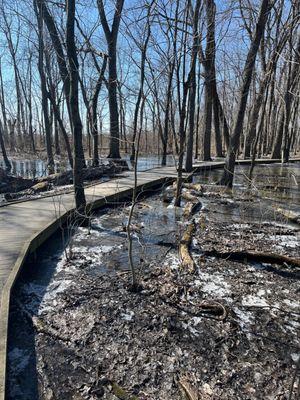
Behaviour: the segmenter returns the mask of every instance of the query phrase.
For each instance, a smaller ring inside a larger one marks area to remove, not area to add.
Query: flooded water
[[[244,192],[246,197],[250,191],[252,195],[256,195],[260,198],[264,198],[265,201],[269,200],[274,203],[282,204],[291,209],[300,209],[300,163],[277,164],[267,164],[257,165],[254,169],[251,184],[248,178],[249,170],[249,166],[238,165],[235,169],[234,184],[233,193],[239,193]],[[214,169],[216,170],[206,171],[194,177],[195,182],[214,184],[219,181],[222,175],[222,169]]]
[[[55,313],[56,297],[75,283],[82,271],[93,279],[105,274],[121,274],[129,271],[127,240],[125,227],[129,211],[129,205],[115,206],[97,212],[89,228],[66,229],[58,232],[41,247],[36,254],[27,261],[14,292],[14,298],[11,313],[11,329],[9,341],[9,394],[8,399],[14,400],[29,399],[33,400],[38,399],[38,382],[36,366],[38,356],[35,352],[35,342],[36,332],[27,316],[41,316],[47,312]],[[235,229],[235,224],[244,224],[244,229],[251,229],[251,222],[286,224],[273,210],[279,206],[299,211],[299,198],[300,164],[288,164],[283,166],[279,165],[258,165],[254,171],[252,187],[250,193],[247,177],[248,167],[242,166],[237,167],[233,193],[222,192],[220,202],[205,195],[201,196],[202,211],[210,221],[221,221],[231,229]],[[134,261],[141,271],[152,262],[162,263],[182,233],[180,218],[182,210],[162,201],[161,190],[150,197],[142,199],[135,209],[133,220],[134,239],[133,237]],[[201,173],[193,178],[195,182],[215,183],[221,176],[222,170]],[[285,236],[277,239],[286,245],[299,247],[299,243],[295,236]],[[140,168],[148,169],[155,166],[154,162],[159,163],[159,159],[141,159]],[[237,201],[234,193],[244,194]],[[20,305],[23,310],[20,324]],[[209,204],[209,212],[205,211]],[[70,262],[65,261],[69,258]]]
[[[10,173],[15,176],[20,176],[24,178],[30,178],[32,179],[47,176],[48,174],[47,165],[46,161],[39,159],[11,159],[11,163],[12,167]],[[150,156],[146,157],[140,156],[138,162],[138,171],[144,171],[161,165],[161,157],[155,156]],[[63,159],[59,160],[56,160],[54,168],[56,173],[65,171],[70,169],[70,165],[67,159]],[[167,156],[167,166],[175,165],[175,161],[173,156]],[[132,169],[133,167],[131,162],[129,156],[124,157],[128,164],[129,168]],[[0,167],[5,169],[5,164],[2,158],[0,158]],[[101,160],[103,163],[108,162],[106,158],[102,158]],[[87,165],[91,165],[91,160],[86,159]]]
[[[20,176],[24,178],[34,179],[36,178],[43,177],[48,175],[47,163],[43,160],[39,159],[12,159],[10,160],[12,167],[10,173],[15,176]],[[69,169],[69,164],[67,160],[63,159],[59,161],[55,161],[55,167],[54,165],[55,172],[61,172]],[[0,167],[5,169],[5,165],[2,158],[0,159]]]

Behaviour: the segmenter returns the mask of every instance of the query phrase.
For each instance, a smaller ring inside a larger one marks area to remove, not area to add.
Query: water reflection
[[[38,159],[28,160],[30,159],[12,159],[10,160],[12,168],[9,173],[15,176],[20,176],[24,178],[28,178],[32,179],[40,177],[47,176],[48,172],[47,164],[44,160]],[[55,169],[54,167],[55,172],[60,172],[70,168],[68,160],[60,160],[55,162]],[[0,167],[5,169],[5,164],[3,160],[4,159],[0,159]]]
[[[40,177],[48,176],[47,162],[41,159],[10,159],[12,167],[10,173],[15,176],[20,176],[24,178],[28,178],[32,179]],[[138,164],[138,171],[143,171],[160,166],[161,164],[161,157],[155,156],[150,156],[148,157],[139,157]],[[54,169],[55,173],[62,172],[70,169],[70,165],[67,159],[62,159],[57,161],[56,159]],[[167,158],[167,166],[175,165],[174,157],[170,155]],[[130,161],[129,156],[125,156],[124,158],[127,162],[131,169],[134,167]],[[5,169],[5,164],[2,158],[0,158],[0,167]],[[92,166],[92,160],[86,160],[87,165]],[[108,164],[108,159],[104,158],[100,161]]]
[[[244,191],[250,188],[252,194],[257,194],[263,197],[271,199],[278,202],[285,202],[299,207],[300,195],[300,163],[291,163],[283,165],[279,163],[277,164],[265,164],[257,165],[254,169],[251,185],[248,178],[249,166],[238,165],[235,169],[234,184],[233,191]],[[193,181],[202,183],[213,184],[219,181],[222,175],[223,169],[216,169],[214,170],[201,172],[201,174],[195,176]]]

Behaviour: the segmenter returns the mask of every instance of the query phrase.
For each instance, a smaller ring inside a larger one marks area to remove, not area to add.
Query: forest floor
[[[12,308],[12,331],[16,332],[9,354],[9,399],[34,399],[34,391],[39,392],[38,399],[105,399],[109,400],[200,399],[299,399],[299,360],[300,356],[299,335],[300,325],[299,288],[300,270],[296,267],[243,260],[239,262],[205,255],[207,251],[259,251],[299,258],[300,227],[274,218],[274,213],[257,198],[236,193],[234,197],[208,186],[200,197],[202,209],[194,215],[196,229],[190,250],[196,265],[193,274],[184,268],[178,253],[178,241],[186,227],[182,217],[182,211],[162,202],[162,194],[140,200],[134,215],[134,257],[139,273],[142,290],[136,294],[129,290],[131,278],[127,260],[127,242],[124,227],[129,211],[129,206],[106,210],[93,219],[91,228],[80,228],[70,241],[66,253],[53,255],[46,261],[55,264],[55,272],[47,288],[38,280],[23,278],[17,286]],[[36,382],[27,383],[33,367],[37,371]],[[24,329],[27,339],[24,345]],[[32,348],[27,344],[32,339]]]

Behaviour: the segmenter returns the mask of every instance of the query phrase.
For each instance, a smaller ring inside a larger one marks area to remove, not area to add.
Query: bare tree
[[[110,121],[110,149],[108,157],[111,158],[120,158],[119,131],[119,116],[117,94],[117,87],[118,83],[117,76],[117,43],[119,28],[124,1],[124,0],[116,0],[115,11],[111,29],[108,24],[104,7],[103,0],[97,0],[98,8],[102,26],[105,34],[108,50],[109,67],[108,88],[109,99]]]

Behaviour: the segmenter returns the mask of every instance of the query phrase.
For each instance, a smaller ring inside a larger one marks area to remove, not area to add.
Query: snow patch
[[[134,317],[134,315],[135,315],[133,311],[129,311],[128,313],[122,313],[120,314],[122,319],[126,321],[132,321]]]
[[[252,319],[252,314],[248,312],[244,312],[237,308],[234,309],[235,313],[239,319],[240,325],[243,329],[244,328],[248,325],[252,324],[253,318]]]
[[[218,274],[214,274],[202,273],[201,276],[202,281],[202,285],[201,290],[206,293],[212,294],[212,295],[220,297],[225,297],[231,294],[230,286],[231,287],[224,279],[223,276]]]
[[[294,235],[272,235],[271,237],[270,235],[270,240],[273,240],[277,242],[275,246],[278,248],[283,248],[287,247],[293,249],[299,248],[300,250],[300,240]]]
[[[284,299],[283,302],[288,306],[292,308],[299,309],[300,307],[299,302],[292,301],[288,299]]]
[[[248,295],[243,298],[242,303],[243,306],[249,306],[264,307],[268,307],[269,305],[269,303],[262,297],[257,293],[257,295]],[[261,292],[263,291],[258,291]]]

